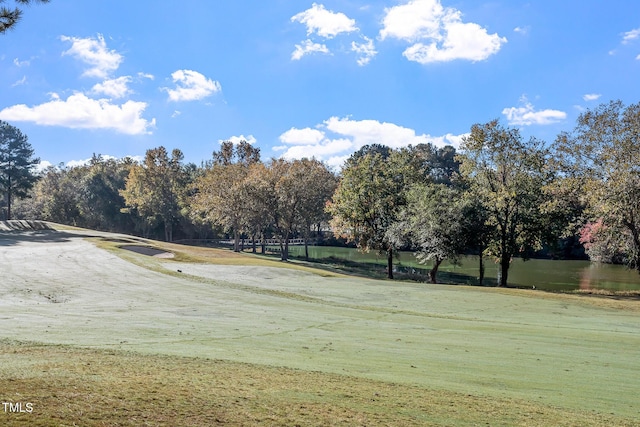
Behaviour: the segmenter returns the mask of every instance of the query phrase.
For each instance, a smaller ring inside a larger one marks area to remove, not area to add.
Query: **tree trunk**
[[[262,255],[264,255],[266,251],[266,245],[264,233],[262,233],[261,238],[261,251]]]
[[[281,252],[281,261],[288,261],[289,241],[289,235],[287,232],[284,237],[284,246],[282,251]]]
[[[238,230],[237,227],[234,227],[234,252],[239,252],[240,250],[240,235]]]
[[[508,282],[507,280],[508,278],[508,271],[510,266],[511,256],[507,254],[503,254],[501,258],[500,267],[500,276],[498,284],[498,286],[502,287],[506,287]]]
[[[11,220],[11,210],[12,200],[11,183],[9,179],[9,188],[7,192],[7,209],[6,220]]]
[[[483,286],[483,282],[485,273],[485,268],[483,260],[483,252],[484,251],[480,250],[479,255],[479,286]]]
[[[631,232],[633,240],[633,258],[632,263],[633,263],[632,267],[640,273],[640,234],[638,230],[633,223],[629,222],[627,226]]]
[[[393,249],[389,247],[388,251],[387,260],[388,279],[393,279]]]
[[[256,254],[254,253],[258,252],[256,250],[256,234],[253,234],[252,237],[252,253]]]
[[[304,239],[305,255],[305,260],[308,261],[309,261],[308,242],[308,228],[306,233],[305,231]]]
[[[7,184],[7,207],[6,220],[11,220],[12,218],[11,212],[12,202],[12,177],[10,172],[9,174]]]
[[[438,269],[440,265],[443,260],[439,258],[436,258],[433,266],[429,273],[430,281],[430,283],[435,284],[437,284],[437,275]]]

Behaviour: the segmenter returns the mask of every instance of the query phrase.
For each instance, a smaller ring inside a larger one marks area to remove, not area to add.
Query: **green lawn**
[[[328,425],[640,425],[640,371],[640,311],[637,302],[500,289],[384,281],[334,275],[292,263],[285,264],[228,251],[154,244],[176,253],[175,260],[158,259],[118,249],[118,239],[85,241],[70,231],[63,238],[0,236],[0,262],[5,280],[0,283],[0,362],[0,400],[41,401],[32,414],[3,415],[10,425],[74,425],[79,410],[94,419],[81,425],[103,425],[115,409],[146,416],[150,425],[214,425],[216,417],[233,425]],[[18,342],[39,342],[47,345],[22,345]],[[122,421],[118,425],[145,425]]]

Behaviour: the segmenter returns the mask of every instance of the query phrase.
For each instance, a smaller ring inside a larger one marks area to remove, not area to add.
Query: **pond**
[[[518,258],[513,260],[509,272],[509,286],[555,291],[567,291],[581,289],[601,289],[615,291],[623,291],[640,290],[640,275],[637,271],[618,265],[592,263],[587,261],[534,259],[527,261]],[[386,265],[386,257],[375,252],[364,253],[352,248],[316,246],[309,246],[310,258],[320,260],[332,257],[354,262],[371,263]],[[478,257],[469,256],[462,258],[458,266],[444,261],[439,270],[439,280],[444,283],[477,284],[478,270]],[[419,264],[412,252],[400,252],[398,257],[394,259],[394,265],[400,272],[422,272],[432,266]],[[495,285],[497,280],[498,265],[489,258],[485,258],[485,285]],[[295,257],[304,256],[304,246],[290,246],[290,256]]]

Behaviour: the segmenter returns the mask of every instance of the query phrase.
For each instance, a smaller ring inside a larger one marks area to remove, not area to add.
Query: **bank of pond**
[[[509,268],[508,286],[551,291],[602,290],[615,292],[640,290],[640,273],[621,265],[604,264],[578,260],[563,260],[533,259],[525,261],[516,257]],[[368,268],[374,277],[384,277],[384,270],[386,266],[386,256],[373,251],[365,253],[353,248],[322,246],[308,246],[310,260],[366,273]],[[456,264],[446,261],[441,264],[438,274],[439,283],[478,285],[478,256],[465,256]],[[400,277],[428,280],[427,272],[432,266],[418,263],[412,252],[398,252],[394,262],[395,273]],[[489,286],[496,286],[499,265],[490,258],[485,257],[485,276],[483,284]],[[305,253],[304,246],[289,246],[290,258],[304,258]],[[278,251],[279,247],[269,247],[273,252]]]

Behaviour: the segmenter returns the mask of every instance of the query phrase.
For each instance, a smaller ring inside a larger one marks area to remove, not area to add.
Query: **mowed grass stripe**
[[[135,353],[20,343],[0,340],[0,400],[12,402],[31,402],[34,412],[21,414],[1,413],[0,422],[8,427],[28,425],[33,426],[166,426],[261,425],[271,426],[294,425],[305,426],[352,425],[456,426],[634,426],[634,420],[586,411],[574,411],[545,405],[538,402],[509,398],[496,398],[437,390],[347,376],[198,358],[141,355]]]

